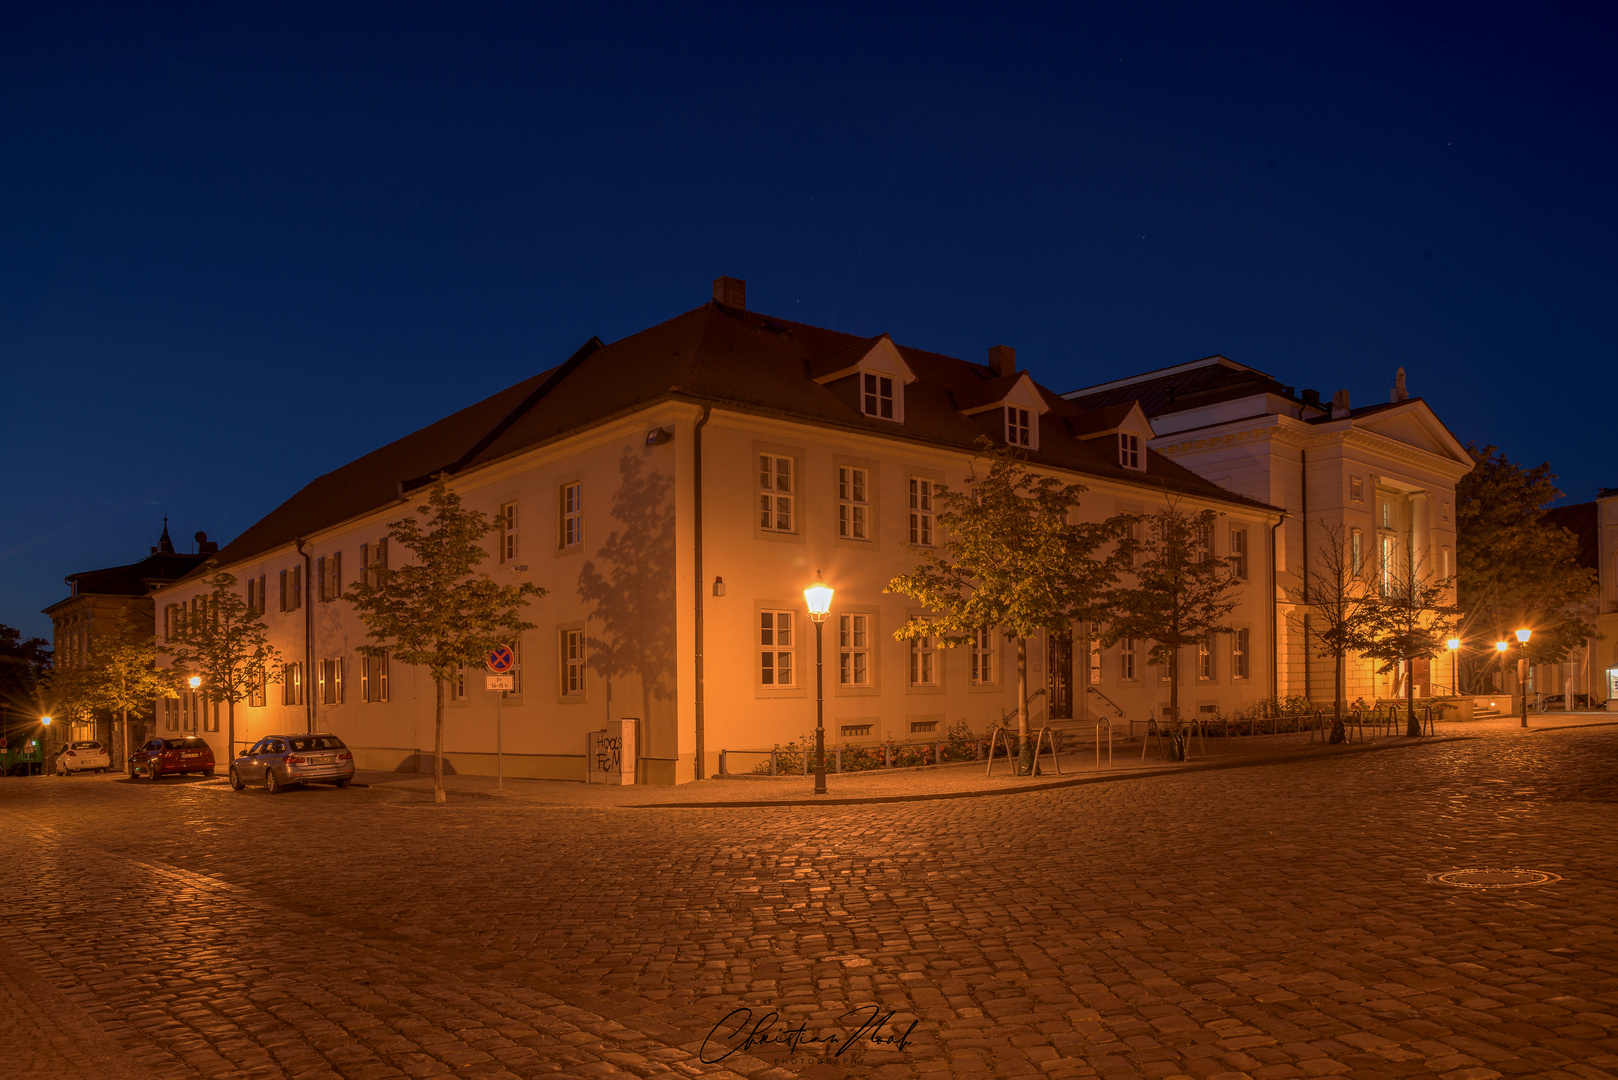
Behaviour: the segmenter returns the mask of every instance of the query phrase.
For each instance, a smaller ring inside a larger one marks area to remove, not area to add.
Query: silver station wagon
[[[270,793],[277,793],[290,786],[316,782],[330,782],[341,788],[347,786],[355,772],[352,754],[339,737],[328,733],[268,736],[240,754],[230,767],[230,786],[239,791],[249,784],[262,782]]]

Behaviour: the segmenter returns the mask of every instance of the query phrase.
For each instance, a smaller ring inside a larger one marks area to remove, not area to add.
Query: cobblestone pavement
[[[465,794],[443,807],[410,790],[311,789],[274,796],[186,778],[152,784],[105,777],[0,779],[0,912],[0,1077],[711,1075],[928,1078],[958,1076],[1599,1078],[1618,1075],[1618,726],[1488,736],[1260,767],[1165,775],[992,798],[819,807],[678,808],[556,807]],[[1465,867],[1528,868],[1559,876],[1544,887],[1484,890],[1436,884],[1429,875]],[[838,1042],[741,1046],[735,1009]],[[873,1014],[886,1044],[862,1039],[823,1064]]]

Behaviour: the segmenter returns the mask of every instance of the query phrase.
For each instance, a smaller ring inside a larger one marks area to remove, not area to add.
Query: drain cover
[[[1557,874],[1535,870],[1519,869],[1477,868],[1457,870],[1429,875],[1428,881],[1457,887],[1482,889],[1526,887],[1550,884],[1562,880]]]

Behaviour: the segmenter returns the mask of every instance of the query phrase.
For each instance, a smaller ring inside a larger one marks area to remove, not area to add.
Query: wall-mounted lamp
[[[653,446],[662,445],[672,440],[673,433],[661,427],[647,431],[644,446]]]
[[[716,576],[712,586],[712,595],[715,597],[721,597],[725,596],[725,586],[722,577]]]

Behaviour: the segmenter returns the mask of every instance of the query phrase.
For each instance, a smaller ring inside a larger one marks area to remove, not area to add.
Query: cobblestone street
[[[818,807],[662,808],[533,805],[464,792],[436,807],[420,792],[382,787],[234,793],[223,781],[45,777],[0,780],[0,907],[13,931],[0,945],[0,1077],[320,1077],[612,1075],[940,1077],[952,1076],[1601,1078],[1618,1072],[1618,726],[1593,726],[1409,746],[1299,762],[1153,776],[999,797]],[[1558,878],[1534,888],[1463,889],[1429,879],[1457,868],[1529,868]],[[778,1035],[804,1024],[806,1043],[747,1045],[738,1023],[773,1012]],[[869,1017],[883,1044],[862,1037],[834,1056]]]

